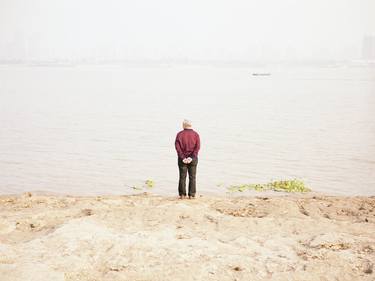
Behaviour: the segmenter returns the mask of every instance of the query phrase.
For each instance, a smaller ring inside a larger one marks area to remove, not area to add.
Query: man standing
[[[183,122],[183,130],[178,133],[175,140],[175,146],[178,156],[179,178],[178,192],[179,192],[180,199],[186,198],[186,178],[187,172],[189,175],[189,192],[188,190],[189,199],[195,198],[196,190],[196,172],[198,161],[198,154],[200,147],[200,139],[199,134],[192,129],[192,125],[190,121],[185,119]]]

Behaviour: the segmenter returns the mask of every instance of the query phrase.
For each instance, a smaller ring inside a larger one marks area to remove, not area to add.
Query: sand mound
[[[194,200],[180,200],[173,198],[148,195],[124,196],[72,197],[25,194],[21,196],[0,196],[0,275],[2,281],[29,280],[83,280],[87,281],[132,280],[326,280],[374,280],[373,265],[375,261],[375,198],[361,197],[337,197],[302,195],[270,197],[229,198],[199,197]]]

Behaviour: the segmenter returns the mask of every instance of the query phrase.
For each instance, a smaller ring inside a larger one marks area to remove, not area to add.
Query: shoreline
[[[271,190],[263,190],[259,191],[253,190],[240,191],[232,192],[226,189],[221,189],[214,191],[207,191],[205,190],[197,192],[198,197],[226,198],[243,197],[259,197],[266,196],[270,197],[291,196],[317,196],[340,197],[350,198],[352,197],[375,198],[375,194],[349,194],[342,192],[328,192],[313,190],[302,192],[291,191],[291,192]],[[31,194],[35,196],[46,196],[69,197],[86,197],[109,196],[131,196],[145,194],[152,196],[157,196],[165,198],[178,197],[177,187],[174,191],[162,192],[157,191],[153,188],[144,188],[136,191],[123,190],[125,192],[102,192],[98,193],[78,192],[74,192],[68,191],[64,192],[60,192],[45,190],[30,190],[14,192],[0,193],[0,197],[13,196],[23,196],[27,194]]]
[[[292,193],[270,196],[260,192],[255,196],[214,196],[198,195],[196,199],[181,200],[174,196],[166,196],[144,193],[125,195],[109,195],[85,196],[40,194],[29,192],[11,195],[0,195],[0,274],[4,281],[27,280],[78,280],[82,281],[107,280],[310,280],[373,280],[375,273],[375,196],[346,196],[326,195],[314,192],[300,194]]]

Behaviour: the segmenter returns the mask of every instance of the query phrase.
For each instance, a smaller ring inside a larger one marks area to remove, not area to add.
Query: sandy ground
[[[273,197],[219,197],[201,196],[193,200],[180,200],[175,197],[165,197],[146,194],[119,196],[82,197],[41,195],[27,193],[17,196],[0,196],[0,281],[83,280],[87,281],[132,280],[317,280],[375,280],[375,197],[337,197],[314,194],[289,195]]]

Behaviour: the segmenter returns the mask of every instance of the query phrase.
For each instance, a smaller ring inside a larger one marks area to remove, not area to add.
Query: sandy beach
[[[158,196],[146,193],[122,196],[64,196],[24,193],[20,195],[0,195],[0,271],[1,281],[41,281],[78,280],[82,281],[139,280],[318,280],[375,280],[374,266],[375,262],[375,197],[342,197],[317,194],[294,194],[278,196],[266,196],[262,195],[249,197],[217,196],[200,196],[193,200],[180,200],[176,197]]]

